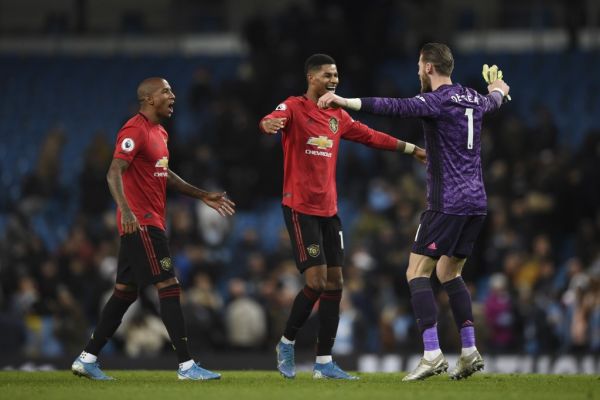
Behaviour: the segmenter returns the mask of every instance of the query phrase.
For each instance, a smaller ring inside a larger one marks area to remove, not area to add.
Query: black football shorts
[[[168,246],[168,242],[165,231],[153,226],[145,225],[139,230],[130,234],[125,234],[121,236],[121,242],[118,259],[117,277],[116,282],[122,284],[135,285],[141,288],[150,284],[154,284],[175,277],[173,264],[171,258]]]
[[[298,212],[286,206],[282,206],[284,217],[291,241],[296,264],[301,274],[309,267],[320,265],[326,265],[329,267],[342,267],[344,259],[344,248],[342,228],[340,218],[336,215],[329,217],[323,217],[304,214]]]

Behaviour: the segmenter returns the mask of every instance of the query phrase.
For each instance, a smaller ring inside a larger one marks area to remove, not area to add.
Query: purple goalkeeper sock
[[[464,348],[475,347],[475,334],[474,327],[472,326],[463,327],[460,331],[462,346]]]
[[[437,329],[437,325],[434,326],[425,330],[422,335],[424,346],[424,351],[432,351],[440,349],[438,338]]]
[[[447,293],[449,298],[449,302],[455,321],[456,326],[459,331],[466,327],[473,326],[473,322],[472,303],[470,294],[461,276],[458,277],[444,283],[443,286]]]
[[[409,287],[411,295],[411,299],[410,300],[419,330],[422,334],[426,330],[435,326],[437,322],[437,309],[434,296],[429,278],[420,277],[409,280]]]

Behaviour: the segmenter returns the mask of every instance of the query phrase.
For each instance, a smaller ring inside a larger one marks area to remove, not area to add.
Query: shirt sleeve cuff
[[[374,101],[373,98],[362,98],[358,99],[361,101],[361,111],[370,112],[374,111],[373,110]]]
[[[492,90],[492,92],[496,91],[500,93],[502,96],[503,99],[505,96],[505,94],[503,90],[499,88],[496,88]]]

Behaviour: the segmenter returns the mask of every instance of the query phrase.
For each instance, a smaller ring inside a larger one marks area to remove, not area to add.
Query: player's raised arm
[[[508,96],[510,90],[510,86],[500,79],[497,80],[488,85],[488,91],[490,94],[493,92],[497,91],[505,97]]]
[[[482,75],[485,81],[489,85],[487,90],[491,93],[494,88],[489,87],[497,80],[503,81],[503,72],[499,69],[497,65],[493,65],[490,67],[486,64],[484,64],[482,70]],[[511,96],[508,94],[509,87],[504,88],[500,86],[496,86],[495,89],[500,89],[500,93],[504,94],[503,103],[507,102],[512,100]]]
[[[478,93],[479,101],[480,106],[484,113],[492,112],[500,108],[503,104],[507,102],[508,94],[510,88],[503,80],[497,80],[492,83],[488,85],[488,93],[489,94],[485,95]]]
[[[510,101],[510,96],[509,94],[510,88],[503,80],[499,79],[488,85],[489,97],[494,97],[495,99],[500,98],[500,105],[507,101]]]
[[[209,192],[198,188],[188,183],[171,170],[168,170],[167,186],[187,196],[199,199],[223,216],[232,215],[235,213],[235,203],[226,197],[226,192]]]

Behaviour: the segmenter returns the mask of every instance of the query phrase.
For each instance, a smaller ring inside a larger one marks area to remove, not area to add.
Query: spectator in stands
[[[43,208],[46,204],[46,201],[52,199],[59,200],[63,198],[65,194],[60,183],[60,158],[62,150],[66,140],[63,130],[59,128],[48,133],[43,144],[42,144],[35,171],[24,179],[22,186],[21,193],[22,199],[19,205],[20,209],[27,215],[31,215]]]
[[[485,303],[485,314],[490,333],[488,345],[490,349],[497,352],[508,351],[513,349],[516,341],[515,324],[514,307],[508,287],[508,281],[504,274],[496,273],[489,278],[490,294]]]
[[[227,333],[227,337],[230,345],[238,349],[258,349],[264,347],[267,336],[267,321],[265,311],[258,302],[247,294],[247,290],[244,281],[234,278],[229,283],[229,293],[230,299],[225,310],[225,321]]]

